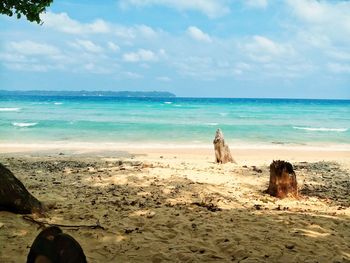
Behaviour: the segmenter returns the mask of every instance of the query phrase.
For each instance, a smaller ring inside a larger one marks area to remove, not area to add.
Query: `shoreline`
[[[93,157],[116,158],[128,158],[138,156],[144,156],[152,160],[167,159],[188,159],[214,161],[214,151],[213,146],[197,147],[190,145],[186,146],[182,145],[165,145],[155,144],[141,145],[132,144],[128,145],[122,144],[93,144],[95,143],[83,144],[79,143],[63,144],[0,144],[0,155],[32,156],[45,157],[45,156],[60,157],[77,157],[86,158]],[[236,147],[230,147],[233,156],[238,165],[265,165],[270,164],[272,160],[287,160],[291,162],[306,162],[329,161],[335,161],[350,167],[350,148],[314,147],[296,147],[277,145],[274,147],[262,147],[242,146],[233,145]]]
[[[19,150],[32,150],[36,149],[45,150],[55,149],[78,150],[123,150],[127,149],[138,150],[185,150],[185,151],[201,149],[206,150],[213,150],[213,144],[209,143],[205,144],[201,143],[171,142],[150,142],[146,143],[142,142],[90,142],[68,141],[44,141],[42,142],[29,143],[23,142],[19,143],[7,142],[0,142],[0,153],[4,150],[7,151],[10,149]],[[313,151],[331,151],[350,152],[350,144],[332,143],[307,144],[297,143],[248,143],[242,142],[236,143],[228,142],[230,149],[245,150],[290,150]]]

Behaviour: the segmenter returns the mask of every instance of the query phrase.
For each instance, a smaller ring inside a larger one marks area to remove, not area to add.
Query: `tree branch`
[[[47,226],[53,226],[69,228],[85,228],[96,229],[100,229],[105,230],[105,228],[104,227],[100,225],[99,221],[95,222],[97,223],[93,225],[73,225],[57,224],[49,223],[45,221],[40,221],[36,220],[30,216],[26,215],[25,214],[22,218],[27,221],[34,223],[38,225],[42,228],[46,227]]]

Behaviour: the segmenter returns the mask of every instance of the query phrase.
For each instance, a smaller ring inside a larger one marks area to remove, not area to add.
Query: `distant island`
[[[168,92],[158,91],[87,91],[83,90],[79,91],[60,91],[38,90],[31,90],[27,91],[17,90],[13,91],[7,90],[0,90],[0,96],[95,96],[118,97],[150,97],[165,98],[176,97],[176,95],[172,93]]]

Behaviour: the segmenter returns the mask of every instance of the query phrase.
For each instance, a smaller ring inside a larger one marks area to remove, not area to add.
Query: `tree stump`
[[[64,234],[60,228],[55,226],[51,226],[41,231],[35,239],[28,254],[27,259],[27,263],[68,263],[86,263],[86,257],[79,243],[71,236],[67,234]]]
[[[12,172],[0,163],[0,211],[3,210],[21,214],[26,214],[36,212],[43,212],[43,205],[35,197],[30,194],[22,183],[14,176]]]
[[[214,146],[215,153],[216,163],[220,163],[225,164],[223,163],[231,162],[235,163],[235,162],[230,152],[229,146],[225,144],[225,142],[223,134],[221,130],[219,129],[217,129],[215,137],[213,142]]]
[[[271,195],[279,198],[283,198],[287,196],[296,197],[298,196],[298,192],[297,185],[296,175],[293,169],[293,165],[288,162],[279,160],[273,161],[270,165],[270,177],[269,186],[266,192]]]

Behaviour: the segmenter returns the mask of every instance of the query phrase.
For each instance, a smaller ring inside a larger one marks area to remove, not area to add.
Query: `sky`
[[[44,23],[40,25],[0,14],[0,89],[15,90],[92,90],[168,91],[182,97],[316,98],[350,99],[350,1],[331,0],[143,0],[56,0],[41,17]]]

